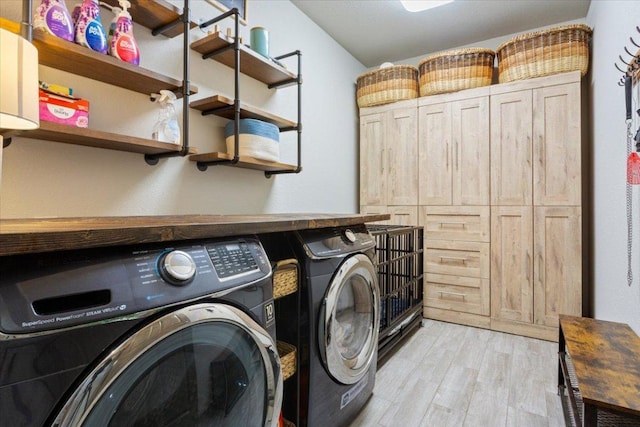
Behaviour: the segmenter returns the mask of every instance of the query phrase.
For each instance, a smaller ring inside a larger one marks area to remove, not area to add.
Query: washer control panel
[[[250,247],[244,242],[238,243],[234,242],[229,244],[211,246],[207,248],[208,253],[218,276],[222,280],[226,280],[235,276],[239,276],[247,275],[260,270],[259,264]]]
[[[272,271],[268,258],[260,242],[252,237],[202,241],[170,247],[146,246],[134,249],[115,248],[80,252],[66,255],[45,254],[15,259],[13,264],[0,265],[0,333],[23,333],[60,328],[120,316],[193,300],[205,296],[220,297],[266,279],[270,279]]]

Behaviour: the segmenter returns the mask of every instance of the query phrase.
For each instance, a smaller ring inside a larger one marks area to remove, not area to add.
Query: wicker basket
[[[367,72],[361,75],[357,79],[357,104],[360,108],[385,104],[402,100],[418,98],[418,69],[409,65],[395,65]]]
[[[296,371],[296,347],[290,344],[281,341],[277,341],[277,348],[278,352],[281,362],[281,367],[283,376],[283,380],[290,378]]]
[[[298,262],[294,259],[287,259],[277,262],[273,268],[273,287],[274,299],[280,298],[293,293],[297,291],[298,287]]]
[[[494,64],[495,52],[489,49],[479,48],[469,48],[444,52],[427,57],[419,63],[420,79],[420,96],[424,96],[451,92],[490,85],[492,81]]]
[[[589,63],[589,41],[591,30],[588,26],[580,24],[557,27],[536,32],[522,34],[500,45],[497,50],[499,78],[501,83],[572,71],[580,71],[584,77],[587,71]]]

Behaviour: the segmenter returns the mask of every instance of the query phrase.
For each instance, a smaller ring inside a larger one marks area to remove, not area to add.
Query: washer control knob
[[[196,265],[191,255],[183,251],[178,250],[174,250],[162,256],[158,263],[158,269],[162,278],[169,283],[176,286],[184,286],[191,282],[195,275],[196,271]]]
[[[355,243],[356,239],[357,240],[356,236],[350,229],[346,229],[344,232],[344,235],[347,240],[351,243]]]

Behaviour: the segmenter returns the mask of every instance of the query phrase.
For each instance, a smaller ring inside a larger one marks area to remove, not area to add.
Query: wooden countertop
[[[298,230],[353,225],[390,219],[388,215],[332,214],[306,214],[221,215],[145,216],[123,217],[46,218],[40,219],[16,219],[0,220],[0,256],[62,250],[195,239]]]

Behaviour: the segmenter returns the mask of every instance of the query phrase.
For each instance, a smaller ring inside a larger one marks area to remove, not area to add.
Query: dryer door
[[[376,268],[368,257],[362,254],[357,254],[346,259],[335,274],[327,290],[319,319],[319,345],[325,368],[334,379],[344,384],[354,384],[364,377],[376,355],[378,339],[380,300]]]
[[[280,363],[275,344],[268,333],[241,310],[220,303],[204,303],[185,307],[171,312],[144,326],[106,355],[85,378],[64,406],[53,423],[54,426],[254,426],[276,426],[282,400],[282,381]]]

